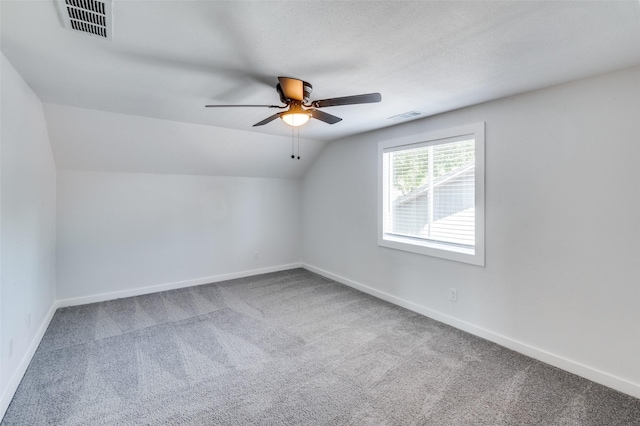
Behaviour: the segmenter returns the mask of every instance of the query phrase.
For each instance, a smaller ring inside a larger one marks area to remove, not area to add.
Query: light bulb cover
[[[293,127],[301,126],[308,122],[310,118],[310,114],[306,112],[302,112],[296,111],[298,112],[289,112],[283,113],[280,117],[285,123]]]

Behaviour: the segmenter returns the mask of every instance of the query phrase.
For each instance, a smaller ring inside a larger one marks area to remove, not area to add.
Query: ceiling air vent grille
[[[58,7],[65,27],[71,29],[106,38],[111,38],[111,12],[112,4],[111,0],[57,0]]]
[[[412,119],[421,115],[421,113],[420,112],[413,110],[415,111],[410,111],[405,113],[393,116],[387,118],[395,122],[407,120]]]

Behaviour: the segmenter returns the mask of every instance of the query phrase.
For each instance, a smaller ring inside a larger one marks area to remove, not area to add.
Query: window
[[[379,216],[378,245],[386,247],[484,266],[484,122],[473,125],[379,143]]]

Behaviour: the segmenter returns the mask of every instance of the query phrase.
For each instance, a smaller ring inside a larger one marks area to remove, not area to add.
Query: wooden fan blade
[[[342,121],[342,118],[317,110],[307,110],[311,115],[312,117],[322,121],[329,124],[334,124],[340,121]]]
[[[253,127],[260,126],[267,124],[276,119],[280,117],[282,113],[277,113],[273,115],[253,125]]]
[[[303,101],[304,96],[303,81],[301,80],[285,77],[278,77],[279,82],[283,92],[286,98],[298,101]]]
[[[371,93],[369,94],[357,95],[313,101],[312,106],[316,108],[320,108],[334,106],[339,106],[356,104],[375,103],[381,101],[381,93]]]

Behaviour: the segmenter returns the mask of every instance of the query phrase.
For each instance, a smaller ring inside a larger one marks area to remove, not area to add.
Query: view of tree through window
[[[436,180],[457,169],[465,166],[474,162],[474,140],[456,143],[453,149],[450,144],[422,147],[394,152],[392,156],[393,184],[395,189],[399,190],[402,195],[406,195],[428,183],[429,175],[429,168],[430,162],[433,168],[433,179]],[[430,161],[430,156],[434,157],[432,163]]]
[[[378,166],[380,216],[378,242],[381,246],[484,266],[484,122],[450,129],[441,129],[433,132],[395,140],[383,141],[378,144],[379,161]]]

